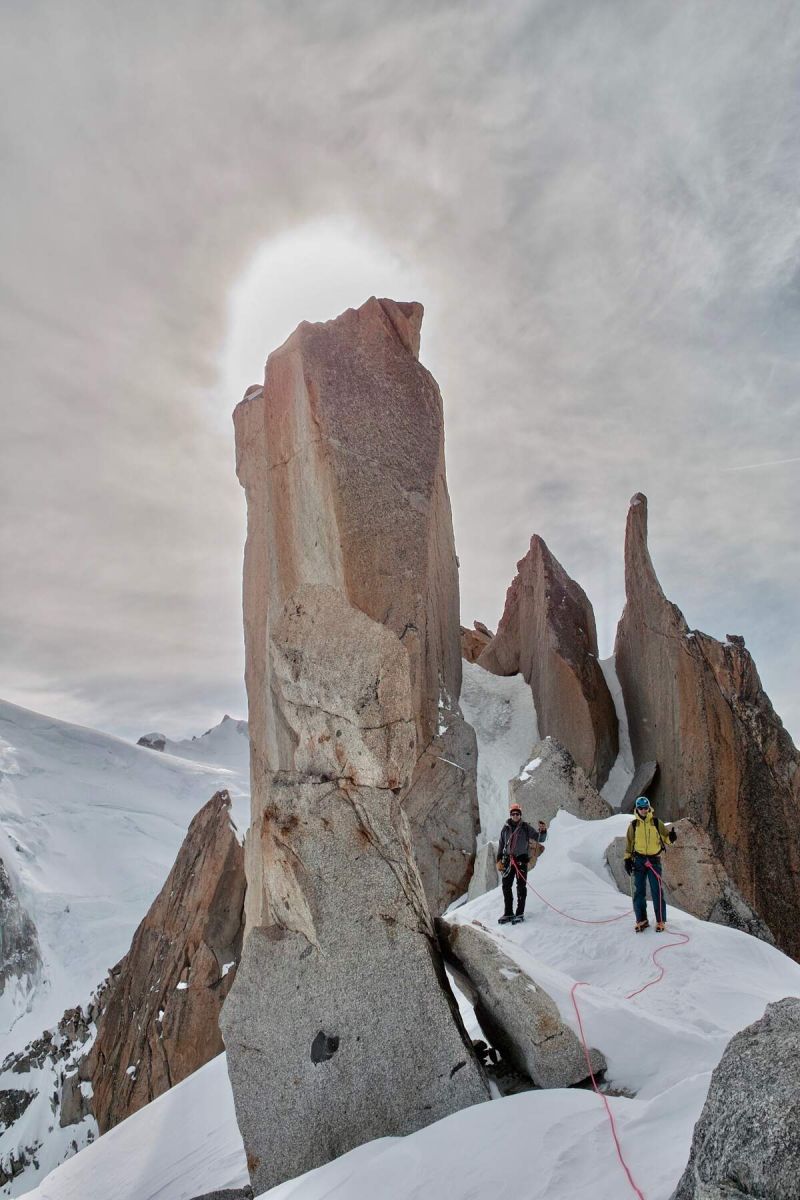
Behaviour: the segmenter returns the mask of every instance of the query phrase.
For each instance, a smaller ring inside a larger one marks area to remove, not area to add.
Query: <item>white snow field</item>
[[[56,1024],[66,1008],[85,1003],[107,972],[127,951],[134,931],[167,877],[192,817],[217,789],[228,788],[233,801],[235,822],[242,834],[249,823],[249,751],[246,725],[228,719],[202,737],[171,744],[176,754],[156,752],[94,730],[64,723],[0,701],[0,855],[10,873],[15,891],[37,928],[43,964],[42,977],[29,992],[11,986],[0,998],[0,1060]]]
[[[140,1200],[187,1200],[210,1191],[244,1187],[249,1181],[243,1145],[237,1128],[232,1096],[228,1082],[225,1055],[221,1055],[63,1164],[28,1195],[31,1200]]]
[[[512,959],[555,999],[564,1020],[578,1032],[570,991],[576,981],[588,982],[576,994],[588,1041],[606,1055],[610,1086],[635,1095],[610,1098],[625,1159],[643,1200],[668,1200],[688,1158],[692,1130],[706,1096],[711,1072],[733,1033],[761,1016],[767,1003],[789,995],[800,996],[800,966],[772,947],[737,931],[703,922],[670,908],[667,933],[634,935],[630,900],[618,892],[603,861],[606,846],[624,831],[630,818],[622,815],[585,823],[562,812],[551,824],[547,848],[531,877],[530,884],[557,908],[586,921],[622,918],[609,924],[578,924],[553,911],[531,891],[525,924],[512,927],[495,924],[502,907],[499,889],[453,912],[451,921],[478,921]],[[450,1200],[492,1200],[507,1184],[507,1162],[522,1162],[517,1189],[527,1200],[621,1200],[636,1196],[619,1162],[602,1100],[587,1088],[530,1092],[477,1105],[408,1137],[374,1141],[323,1167],[265,1193],[272,1200],[418,1200],[442,1193]],[[241,1186],[246,1174],[222,1057],[54,1171],[30,1196],[39,1200],[186,1200],[214,1188]],[[632,999],[625,998],[660,973],[651,956],[656,952],[665,972],[661,980]],[[196,1113],[217,1114],[216,1123],[197,1118]]]

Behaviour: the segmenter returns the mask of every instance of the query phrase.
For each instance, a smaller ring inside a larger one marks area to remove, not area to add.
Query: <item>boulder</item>
[[[195,1071],[224,1049],[219,1028],[219,1012],[233,981],[241,950],[245,883],[243,852],[230,821],[230,796],[221,790],[195,816],[164,886],[134,935],[130,950],[112,972],[97,1025],[97,1035],[81,1075],[93,1083],[93,1112],[102,1134]]]
[[[615,657],[627,713],[631,744],[636,764],[656,759],[660,771],[649,795],[666,821],[688,817],[708,833],[714,853],[746,901],[768,925],[781,949],[800,958],[800,926],[796,920],[800,897],[800,828],[797,817],[800,795],[800,755],[773,709],[742,638],[730,636],[725,644],[703,633],[690,630],[680,610],[663,595],[647,547],[647,500],[638,494],[631,501],[625,540],[626,603],[617,631]]]
[[[626,790],[620,805],[620,812],[633,814],[636,799],[641,795],[648,795],[648,789],[652,787],[658,770],[658,764],[654,761],[645,761],[636,768],[631,781]]]
[[[530,759],[521,769],[518,775],[509,782],[509,799],[521,804],[524,819],[532,825],[541,820],[549,823],[561,809],[584,820],[603,819],[612,815],[612,808],[600,795],[566,749],[552,738],[546,738],[533,748]]]
[[[475,621],[473,629],[468,629],[462,626],[460,630],[461,640],[461,653],[464,660],[470,663],[476,662],[482,652],[487,647],[494,636],[488,628],[479,621]]]
[[[461,680],[457,570],[445,478],[441,398],[433,378],[417,363],[421,306],[374,300],[326,325],[303,325],[268,359],[264,389],[250,389],[235,413],[238,474],[247,494],[248,530],[244,569],[245,659],[251,745],[252,820],[246,843],[247,931],[241,966],[222,1015],[228,1067],[254,1190],[257,1194],[376,1137],[402,1135],[488,1096],[488,1085],[465,1033],[438,951],[430,911],[463,893],[476,837],[475,744],[457,706]]]
[[[679,840],[670,845],[664,857],[664,887],[667,902],[701,919],[739,929],[774,945],[774,936],[743,897],[715,855],[708,834],[686,818],[674,824]],[[606,861],[621,892],[630,895],[630,880],[624,869],[625,838],[616,838],[606,851]]]
[[[465,974],[476,994],[475,1011],[476,1017],[487,1039],[515,1069],[527,1075],[538,1088],[568,1087],[584,1081],[589,1073],[583,1048],[578,1038],[562,1020],[555,1003],[543,988],[501,951],[493,939],[472,924],[440,920],[437,926],[457,969]],[[599,1051],[592,1049],[589,1054],[594,1075],[606,1070],[606,1060]]]
[[[518,572],[507,593],[505,609],[496,634],[477,660],[482,667],[499,675],[512,675],[520,671],[532,689],[540,736],[552,736],[567,748],[596,788],[602,788],[616,760],[619,748],[618,725],[614,704],[598,660],[598,649],[594,613],[588,597],[550,552],[541,536],[533,536],[528,553],[517,565]]]
[[[499,886],[500,877],[496,867],[498,847],[498,842],[488,842],[479,848],[476,854],[473,874],[469,884],[468,893],[468,901],[474,900]]]
[[[800,1155],[800,999],[790,997],[768,1005],[762,1018],[733,1036],[712,1076],[707,1099],[693,1134],[689,1160],[672,1200],[744,1200],[755,1196],[762,1200],[789,1200],[800,1196],[798,1167]]]

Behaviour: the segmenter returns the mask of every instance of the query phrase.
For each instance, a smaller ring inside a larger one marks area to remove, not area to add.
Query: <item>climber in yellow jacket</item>
[[[624,864],[627,875],[633,876],[634,884],[633,904],[635,917],[635,932],[641,932],[648,927],[646,904],[646,891],[648,878],[656,919],[656,932],[664,931],[666,920],[666,905],[663,893],[661,853],[666,849],[667,842],[673,843],[677,836],[675,830],[657,819],[647,798],[640,795],[635,802],[635,818],[627,830]]]

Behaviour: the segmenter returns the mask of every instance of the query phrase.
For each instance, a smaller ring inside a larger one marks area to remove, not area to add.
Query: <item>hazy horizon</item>
[[[691,625],[718,637],[743,634],[775,708],[796,740],[800,735],[796,625],[800,554],[796,525],[800,461],[797,202],[800,173],[800,14],[794,5],[623,0],[601,7],[584,0],[390,4],[177,0],[169,5],[34,1],[0,10],[0,157],[3,167],[0,279],[3,366],[0,697],[50,715],[133,737],[155,730],[180,738],[245,712],[240,597],[245,501],[235,477],[231,411],[273,350],[302,319],[327,319],[377,293],[424,303],[422,358],[443,389],[449,485],[461,568],[462,622],[496,626],[510,579],[536,532],[593,601],[602,656],[609,656],[624,597],[622,553],[628,499],[639,490],[650,498],[650,551],[663,588]]]

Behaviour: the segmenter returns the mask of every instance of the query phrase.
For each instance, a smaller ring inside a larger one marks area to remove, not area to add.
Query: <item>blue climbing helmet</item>
[[[650,803],[648,798],[643,796],[639,796],[635,802],[635,808],[638,810],[645,810],[650,807]]]

